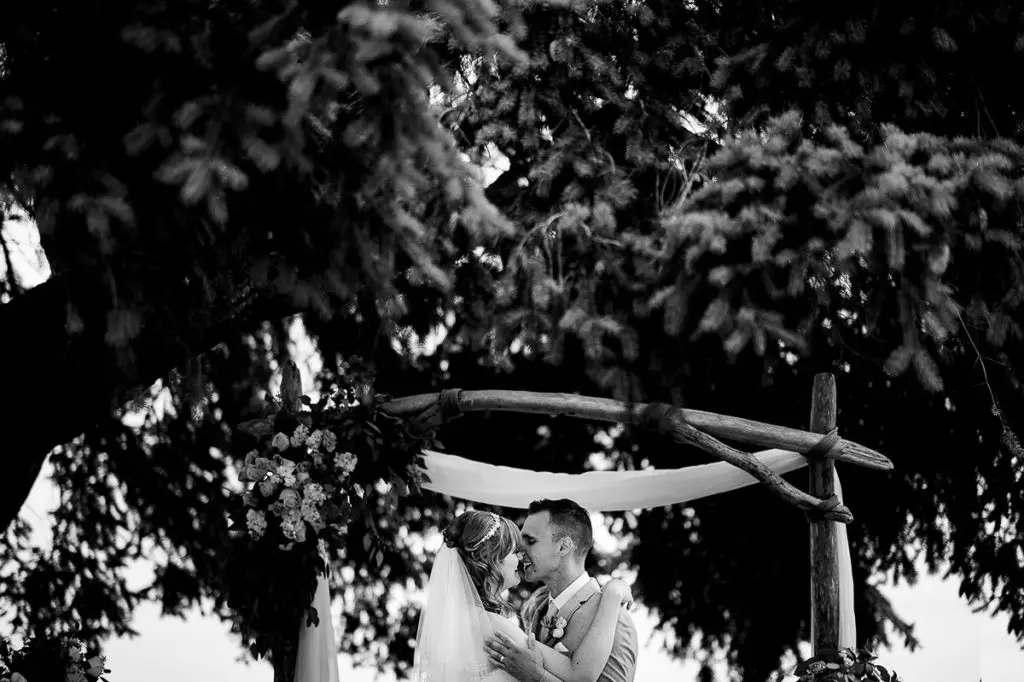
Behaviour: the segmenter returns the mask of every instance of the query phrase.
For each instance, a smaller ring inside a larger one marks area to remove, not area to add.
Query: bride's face
[[[520,580],[520,576],[518,571],[519,563],[519,557],[516,551],[514,551],[504,558],[500,565],[503,582],[502,590],[509,589],[519,584]]]

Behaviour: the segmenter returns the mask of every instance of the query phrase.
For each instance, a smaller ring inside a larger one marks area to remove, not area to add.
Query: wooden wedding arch
[[[892,471],[893,463],[880,453],[839,437],[836,427],[837,401],[835,377],[830,374],[818,374],[814,381],[809,431],[800,430],[701,411],[683,409],[660,403],[630,405],[613,400],[575,395],[495,390],[464,391],[456,389],[395,399],[380,406],[385,413],[406,419],[420,428],[433,428],[471,412],[492,410],[564,416],[645,427],[670,435],[677,443],[696,446],[718,459],[740,468],[768,487],[773,493],[807,513],[810,533],[811,639],[813,651],[839,650],[839,574],[835,522],[848,523],[854,519],[850,510],[839,501],[834,488],[835,461],[840,461],[882,471]],[[765,448],[778,448],[798,452],[809,460],[809,484],[807,493],[794,486],[750,454],[725,444],[724,440]]]

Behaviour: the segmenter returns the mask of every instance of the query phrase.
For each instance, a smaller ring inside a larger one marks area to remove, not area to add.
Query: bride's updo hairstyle
[[[453,520],[443,533],[445,544],[459,552],[486,611],[508,616],[514,614],[514,609],[501,595],[503,584],[501,565],[505,558],[521,547],[520,529],[511,520],[489,512],[467,511]]]

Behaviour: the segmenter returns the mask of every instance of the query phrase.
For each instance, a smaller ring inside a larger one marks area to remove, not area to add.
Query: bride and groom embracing
[[[444,533],[444,543],[434,560],[418,630],[413,679],[424,682],[633,682],[638,648],[637,632],[627,609],[633,604],[629,587],[614,579],[601,588],[583,566],[594,541],[590,514],[572,500],[537,500],[530,505],[522,530],[509,519],[488,512],[468,511],[452,521]],[[521,578],[544,585],[527,600],[519,619],[507,599],[508,590],[519,584]]]

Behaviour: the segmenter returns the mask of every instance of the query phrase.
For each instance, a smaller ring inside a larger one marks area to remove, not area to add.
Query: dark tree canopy
[[[331,383],[365,360],[379,394],[405,395],[451,387],[577,392],[629,400],[655,400],[805,428],[814,373],[837,373],[842,434],[886,453],[897,465],[893,476],[843,469],[857,575],[859,632],[879,638],[886,618],[910,634],[871,585],[884,571],[912,579],[919,554],[933,567],[948,565],[968,598],[1009,614],[1014,634],[1024,636],[1024,547],[1020,543],[1021,313],[1024,267],[1020,254],[1024,151],[1018,144],[1021,91],[1001,75],[1021,66],[1024,13],[1012,3],[804,3],[597,1],[522,3],[496,8],[481,0],[359,3],[127,2],[88,4],[50,0],[10,8],[0,26],[0,180],[5,211],[24,213],[37,223],[54,277],[27,292],[5,266],[0,351],[11,367],[0,396],[0,417],[13,433],[44,410],[51,428],[29,430],[22,452],[7,454],[12,493],[0,505],[8,530],[2,600],[20,616],[17,627],[47,633],[81,626],[89,638],[124,632],[139,599],[160,599],[169,614],[210,598],[221,616],[245,629],[223,586],[234,565],[227,519],[237,505],[235,470],[249,443],[234,427],[262,408],[262,393],[287,352],[291,315],[301,314]],[[628,562],[638,567],[637,591],[685,646],[699,630],[707,646],[726,642],[743,679],[766,679],[783,652],[807,635],[806,520],[763,490],[752,490],[611,520],[628,549],[600,560],[603,571]],[[417,612],[388,613],[381,596],[421,581],[429,561],[407,537],[443,525],[455,502],[428,496],[408,499],[373,523],[391,546],[379,570],[359,542],[337,548],[338,580],[354,590],[342,646],[361,660],[406,669]],[[466,416],[438,433],[448,450],[521,467],[580,472],[597,450],[622,467],[698,464],[703,458],[649,434],[560,419],[495,414]],[[54,552],[31,549],[16,513],[49,450],[61,496]],[[156,562],[156,581],[138,594],[124,588],[124,566],[140,556]],[[473,166],[499,154],[509,169],[485,190]],[[121,422],[129,410],[148,415],[140,426]]]

